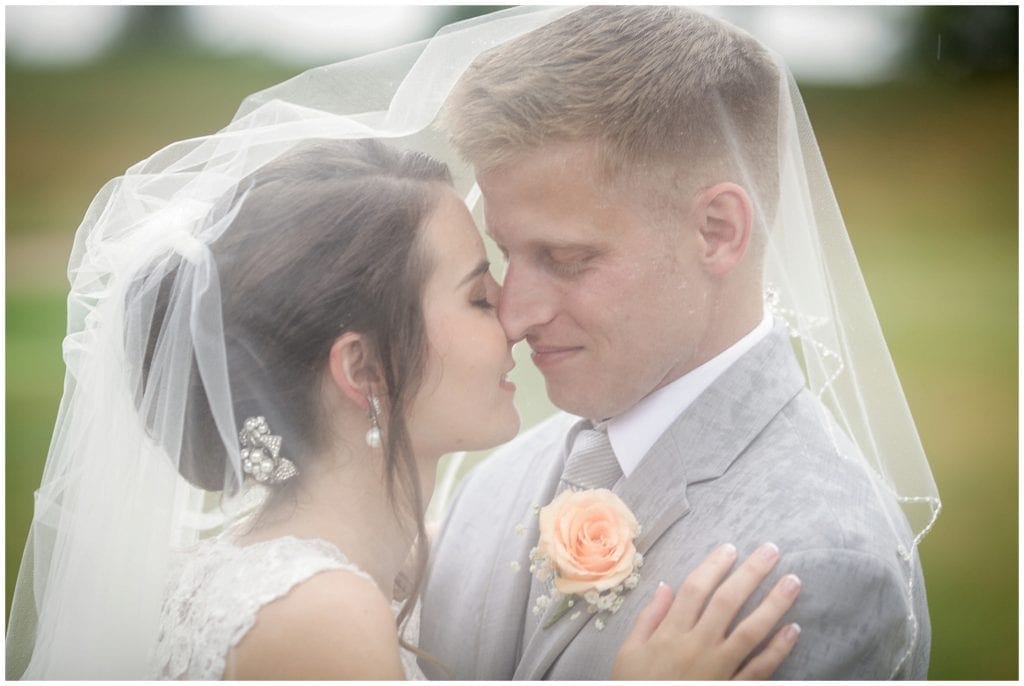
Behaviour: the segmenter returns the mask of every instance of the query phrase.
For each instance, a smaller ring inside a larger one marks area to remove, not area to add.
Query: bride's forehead
[[[424,243],[432,248],[436,258],[441,262],[453,261],[446,258],[453,258],[457,262],[470,258],[477,260],[485,254],[484,245],[479,231],[471,215],[462,200],[449,190],[440,196],[422,229]]]

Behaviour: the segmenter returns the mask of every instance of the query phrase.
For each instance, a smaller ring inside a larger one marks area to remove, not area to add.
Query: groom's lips
[[[542,370],[552,367],[560,363],[573,356],[583,348],[579,346],[531,346],[532,350],[531,357],[536,366]]]

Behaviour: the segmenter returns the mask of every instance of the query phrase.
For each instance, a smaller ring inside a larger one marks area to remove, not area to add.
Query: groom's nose
[[[544,284],[543,274],[532,273],[529,268],[510,260],[507,266],[498,305],[498,317],[508,339],[514,342],[521,340],[533,329],[548,322],[554,317],[556,305],[554,295]]]

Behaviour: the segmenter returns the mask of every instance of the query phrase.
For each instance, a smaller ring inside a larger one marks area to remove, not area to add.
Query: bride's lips
[[[503,376],[499,383],[500,388],[507,391],[514,392],[516,389],[516,385],[505,377]]]
[[[502,376],[499,382],[499,386],[504,390],[512,392],[516,390],[515,384],[509,380],[508,381],[507,375],[511,372],[515,365],[513,364]]]
[[[532,350],[531,357],[536,366],[541,369],[550,368],[564,361],[583,349],[577,346],[532,346]]]

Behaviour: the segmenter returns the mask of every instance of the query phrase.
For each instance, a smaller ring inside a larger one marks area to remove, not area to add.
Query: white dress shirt
[[[769,334],[773,326],[772,315],[766,310],[762,320],[754,329],[715,357],[665,386],[651,393],[622,414],[609,420],[607,426],[609,440],[625,477],[629,476],[657,440],[679,415],[730,366]]]

